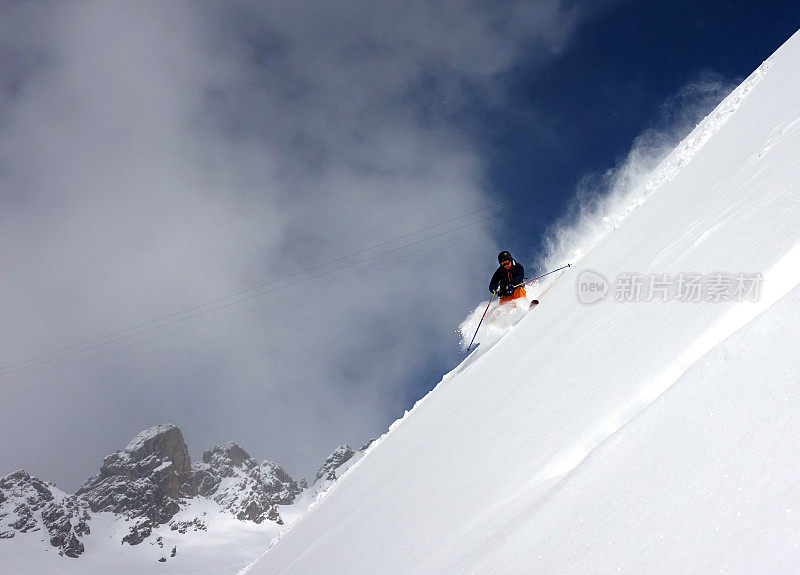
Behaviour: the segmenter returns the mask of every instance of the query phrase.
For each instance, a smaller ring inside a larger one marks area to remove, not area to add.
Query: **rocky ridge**
[[[243,448],[232,442],[223,447],[215,446],[212,450],[203,452],[203,462],[193,467],[194,478],[197,482],[199,495],[211,498],[235,515],[238,519],[252,521],[258,524],[267,519],[283,525],[277,505],[291,505],[303,489],[291,478],[287,472],[273,462],[265,461],[259,465]]]
[[[160,425],[140,432],[124,449],[104,458],[100,471],[84,483],[75,494],[69,495],[21,470],[0,478],[0,542],[24,533],[40,531],[47,534],[48,543],[66,557],[77,558],[85,551],[84,538],[91,533],[90,525],[93,514],[108,513],[124,519],[125,530],[120,539],[123,544],[137,545],[148,539],[159,526],[164,525],[179,533],[205,530],[207,518],[197,517],[176,521],[175,516],[197,498],[209,498],[239,520],[260,523],[270,521],[283,525],[279,507],[292,505],[308,486],[304,479],[298,483],[283,469],[271,461],[257,462],[240,446],[233,442],[203,452],[202,462],[192,464],[181,430],[173,425]],[[363,455],[369,443],[356,452],[348,446],[340,446],[328,457],[318,473],[312,488],[315,496],[326,489]]]
[[[84,546],[80,538],[90,532],[88,524],[89,516],[86,505],[76,498],[67,496],[53,485],[30,476],[27,472],[21,470],[0,478],[0,540],[13,538],[17,533],[40,532],[46,533],[50,544],[68,557],[79,557],[84,551]]]
[[[125,516],[130,522],[129,532],[122,538],[123,542],[136,545],[151,534],[153,527],[166,523],[179,511],[181,497],[192,497],[197,495],[187,446],[179,429],[169,424],[148,429],[136,436],[123,451],[107,456],[98,474],[88,480],[75,494],[75,498],[86,503],[93,512],[108,512]]]
[[[328,457],[316,474],[312,488],[315,496],[325,491],[340,477],[351,467],[357,463],[365,454],[367,450],[376,439],[373,439],[362,445],[358,451],[354,451],[349,445],[342,445],[336,448]]]

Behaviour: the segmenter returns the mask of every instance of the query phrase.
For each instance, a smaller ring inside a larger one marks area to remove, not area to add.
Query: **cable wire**
[[[46,364],[155,331],[251,300],[285,289],[285,286],[274,287],[264,292],[231,301],[226,301],[268,286],[300,276],[313,270],[322,268],[396,242],[440,227],[499,206],[506,202],[498,202],[493,204],[457,217],[397,237],[360,250],[257,285],[126,328],[118,330],[18,362],[0,367],[0,377]],[[297,285],[383,257],[473,226],[493,218],[489,216],[473,222],[361,259],[299,280],[291,285]],[[198,312],[178,319],[172,319],[194,311]],[[197,311],[216,304],[221,304],[202,311]]]
[[[218,325],[238,316],[255,312],[265,308],[282,298],[289,301],[302,299],[311,293],[321,292],[334,285],[338,285],[368,275],[379,272],[430,254],[437,253],[472,236],[471,232],[454,238],[448,238],[445,242],[433,247],[424,246],[419,248],[412,254],[400,254],[393,260],[382,264],[376,267],[363,270],[353,275],[343,277],[331,283],[299,293],[291,293],[287,295],[273,290],[264,295],[273,295],[265,302],[261,302],[254,306],[239,310],[217,319],[211,319],[170,332],[158,334],[153,337],[129,344],[119,348],[110,350],[109,354],[118,354],[124,351],[134,349],[150,343],[179,335],[212,325]],[[72,357],[103,348],[114,343],[155,332],[157,328],[153,328],[148,330],[139,332],[126,337],[102,343],[32,365],[8,371],[0,375],[5,375],[14,372],[32,369],[60,360],[68,360]],[[96,354],[90,357],[75,360],[59,365],[51,366],[50,372],[67,366],[78,365],[98,360],[107,354]],[[7,383],[18,383],[36,375],[30,374],[12,380]],[[167,328],[176,325],[181,322],[177,321],[159,327]],[[203,314],[199,314],[186,319],[193,319]],[[235,303],[252,300],[252,298]]]

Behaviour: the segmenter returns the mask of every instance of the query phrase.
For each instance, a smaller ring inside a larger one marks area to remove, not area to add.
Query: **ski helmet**
[[[505,261],[513,261],[513,259],[510,253],[510,252],[503,250],[505,251],[501,251],[498,255],[498,262],[501,263]]]

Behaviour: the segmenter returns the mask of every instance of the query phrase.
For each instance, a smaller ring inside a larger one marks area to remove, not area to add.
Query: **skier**
[[[515,261],[508,251],[501,251],[498,256],[498,261],[500,265],[497,270],[493,275],[489,285],[489,291],[500,296],[500,304],[526,297],[526,292],[524,288],[524,269],[522,265]]]

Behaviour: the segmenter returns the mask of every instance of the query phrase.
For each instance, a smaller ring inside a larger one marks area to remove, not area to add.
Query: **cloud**
[[[386,428],[433,366],[456,357],[456,338],[447,339],[484,279],[485,263],[465,254],[493,250],[491,222],[479,215],[435,230],[441,232],[478,221],[464,230],[379,257],[380,248],[362,254],[373,259],[309,281],[303,279],[333,269],[320,264],[484,207],[496,201],[484,188],[484,165],[468,132],[456,121],[476,102],[502,102],[503,90],[495,79],[520,59],[545,62],[561,50],[583,16],[580,8],[554,1],[490,3],[142,2],[5,4],[0,19],[0,309],[4,366],[93,339],[56,360],[0,377],[0,436],[0,456],[3,469],[24,466],[70,490],[95,469],[103,455],[120,447],[143,427],[169,421],[181,426],[194,454],[218,441],[238,440],[257,457],[269,456],[296,473],[307,473],[340,441],[360,442]],[[147,321],[194,307],[196,313],[174,316],[163,329]],[[204,303],[249,290],[215,311]],[[144,324],[137,336],[120,330]]]

